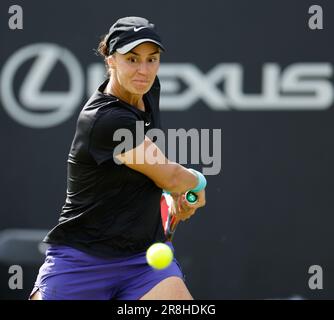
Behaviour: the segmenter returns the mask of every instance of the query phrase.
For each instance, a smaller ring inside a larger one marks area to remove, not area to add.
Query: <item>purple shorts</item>
[[[175,257],[170,266],[162,270],[156,270],[150,267],[146,261],[146,252],[137,254],[124,258],[117,258],[107,259],[94,256],[68,246],[58,245],[52,245],[47,249],[45,262],[41,267],[34,286],[30,296],[39,290],[43,300],[108,300],[112,299],[123,300],[138,300],[157,284],[161,281],[169,277],[174,276],[184,279],[183,273]],[[171,242],[166,242],[173,249]]]

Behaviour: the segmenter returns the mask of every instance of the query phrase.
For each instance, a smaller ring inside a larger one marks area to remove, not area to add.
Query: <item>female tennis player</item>
[[[160,210],[160,200],[163,189],[172,193],[175,203],[174,210],[181,220],[185,220],[192,216],[196,209],[205,205],[205,178],[201,173],[186,168],[174,162],[168,160],[158,146],[145,134],[149,129],[160,128],[159,99],[160,87],[157,75],[160,62],[160,54],[165,49],[152,23],[142,17],[126,17],[118,20],[99,44],[98,52],[104,57],[109,77],[96,91],[81,110],[77,123],[77,127],[68,158],[67,198],[61,212],[58,224],[47,234],[44,241],[50,244],[30,296],[32,300],[71,299],[79,300],[90,299],[106,300],[111,299],[127,300],[140,299],[193,299],[184,282],[183,274],[175,258],[170,266],[159,271],[153,269],[146,263],[146,249],[155,242],[165,242],[173,248],[171,243],[167,241],[162,225]],[[126,144],[123,150],[117,151],[120,142],[115,136],[117,129],[125,129],[132,134],[134,144]],[[184,199],[184,194],[191,189],[198,195],[198,201],[194,204],[187,203]],[[136,129],[140,122],[145,133],[141,138]]]

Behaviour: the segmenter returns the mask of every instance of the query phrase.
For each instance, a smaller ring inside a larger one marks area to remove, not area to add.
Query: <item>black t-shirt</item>
[[[118,257],[130,255],[147,249],[152,243],[166,240],[163,230],[160,211],[160,201],[162,190],[156,186],[152,180],[142,174],[114,161],[113,154],[115,148],[121,141],[113,141],[114,134],[117,129],[128,129],[133,133],[134,147],[143,141],[144,135],[136,136],[136,122],[141,121],[145,134],[149,129],[156,128],[161,129],[159,109],[160,85],[157,77],[149,92],[144,95],[145,112],[120,100],[114,96],[103,93],[108,81],[104,82],[86,103],[79,115],[76,131],[71,147],[68,159],[67,186],[67,197],[61,212],[58,225],[53,228],[43,240],[48,243],[65,244],[82,250],[94,255],[105,257]]]

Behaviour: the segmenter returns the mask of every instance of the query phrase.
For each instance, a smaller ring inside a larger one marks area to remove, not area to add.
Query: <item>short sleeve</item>
[[[95,122],[91,132],[90,139],[89,151],[98,165],[113,158],[115,150],[115,155],[128,151],[136,147],[142,143],[144,139],[144,131],[139,129],[143,126],[143,121],[137,119],[135,115],[130,113],[126,114],[119,114],[116,112],[110,112],[100,115]]]

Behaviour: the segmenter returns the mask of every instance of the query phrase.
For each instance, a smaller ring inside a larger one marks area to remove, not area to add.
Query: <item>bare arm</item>
[[[130,168],[139,172],[145,175],[154,181],[157,186],[170,192],[183,193],[193,188],[195,188],[198,182],[197,176],[181,165],[167,159],[160,149],[147,136],[145,139],[139,146],[122,154],[116,155],[116,158],[121,162]]]

